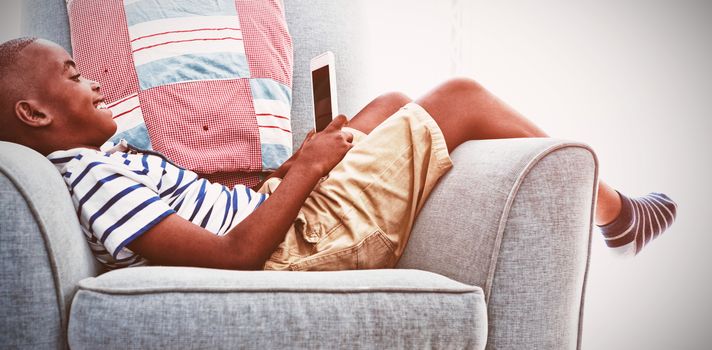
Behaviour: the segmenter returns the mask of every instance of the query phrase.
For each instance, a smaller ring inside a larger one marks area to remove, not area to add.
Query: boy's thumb
[[[348,120],[346,116],[342,114],[341,114],[334,118],[328,127],[334,129],[339,130],[343,127],[348,123]]]

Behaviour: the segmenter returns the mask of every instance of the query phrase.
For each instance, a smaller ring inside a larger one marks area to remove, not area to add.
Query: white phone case
[[[329,86],[331,101],[331,116],[332,120],[339,114],[338,109],[337,90],[335,68],[335,56],[331,51],[327,51],[311,59],[310,64],[310,77],[312,88],[312,102],[314,113],[315,113],[313,117],[315,128],[316,126],[316,106],[314,92],[313,72],[323,67],[328,67],[329,79]]]

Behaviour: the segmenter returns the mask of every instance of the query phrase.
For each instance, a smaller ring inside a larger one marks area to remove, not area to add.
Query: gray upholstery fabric
[[[546,156],[529,173],[522,183],[512,205],[502,237],[490,293],[489,303],[491,307],[490,348],[503,349],[538,348],[545,349],[572,349],[577,347],[581,337],[583,298],[590,246],[593,200],[596,187],[594,154],[590,150],[579,147],[568,147]]]
[[[66,317],[78,281],[89,276],[95,276],[99,271],[99,267],[88,248],[80,229],[75,211],[63,180],[52,164],[38,153],[26,147],[6,142],[0,142],[0,192],[2,196],[0,202],[0,231],[2,242],[0,255],[3,259],[2,272],[2,302],[4,315],[18,315],[3,319],[2,344],[32,340],[32,344],[63,342]]]
[[[442,180],[429,199],[415,224],[408,246],[397,267],[432,271],[465,283],[482,286],[487,296],[490,329],[488,349],[555,348],[575,348],[580,338],[582,296],[588,263],[593,197],[595,193],[597,165],[594,153],[584,145],[552,139],[533,139],[492,140],[469,142],[459,147],[452,155],[455,166]]]
[[[256,348],[341,348],[345,349],[402,348],[427,348],[484,349],[487,326],[484,296],[480,288],[459,283],[439,275],[417,270],[389,270],[324,272],[245,272],[191,268],[146,267],[120,270],[82,281],[72,307],[68,341],[73,349],[93,349],[100,343],[102,349]]]
[[[22,31],[24,36],[34,36],[54,41],[63,47],[71,54],[71,45],[69,27],[69,22],[66,9],[65,0],[23,0],[22,17]]]
[[[52,272],[47,257],[47,252],[40,237],[36,233],[40,231],[31,211],[28,207],[25,199],[15,188],[14,184],[3,174],[0,178],[0,251],[0,278],[3,282],[0,286],[0,308],[4,316],[0,318],[0,342],[4,347],[19,348],[28,346],[45,349],[59,348],[64,341],[63,331]]]

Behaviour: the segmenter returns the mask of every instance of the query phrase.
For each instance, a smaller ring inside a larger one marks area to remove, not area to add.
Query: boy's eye
[[[78,74],[71,76],[70,79],[78,82],[80,81],[81,74]]]

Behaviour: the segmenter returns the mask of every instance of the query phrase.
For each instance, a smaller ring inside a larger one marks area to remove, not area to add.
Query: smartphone
[[[335,69],[335,59],[334,55],[330,50],[311,59],[310,64],[311,77],[315,127],[316,132],[322,131],[338,114],[337,93]]]

